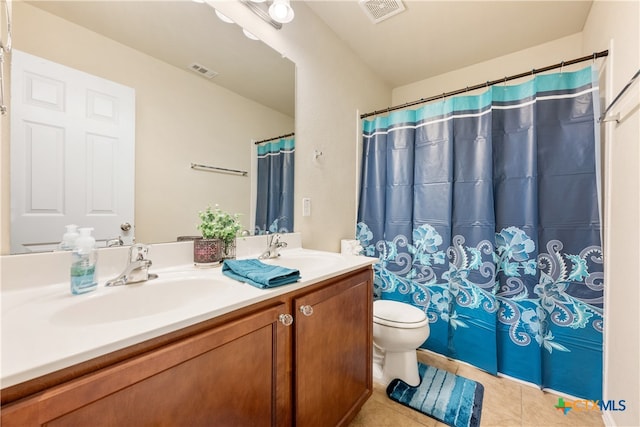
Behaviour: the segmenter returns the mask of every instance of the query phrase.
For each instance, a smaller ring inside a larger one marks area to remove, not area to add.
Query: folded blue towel
[[[231,278],[251,285],[262,289],[266,289],[288,284],[298,281],[300,278],[300,270],[287,268],[275,265],[266,264],[256,259],[245,259],[243,260],[225,260],[222,267],[222,273]]]

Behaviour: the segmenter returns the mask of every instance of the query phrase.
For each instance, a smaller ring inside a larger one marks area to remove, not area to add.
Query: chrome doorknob
[[[290,314],[280,314],[278,318],[279,321],[286,326],[290,326],[293,323],[294,319],[292,315]]]
[[[131,224],[127,222],[120,224],[121,231],[129,231],[131,228]]]
[[[310,305],[302,305],[304,306],[300,306],[299,310],[302,314],[306,316],[310,316],[312,315],[314,311],[312,306]]]

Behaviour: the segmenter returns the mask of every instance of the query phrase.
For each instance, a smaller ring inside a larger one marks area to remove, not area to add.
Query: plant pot
[[[222,259],[223,249],[223,242],[219,239],[205,239],[202,238],[194,240],[194,263],[198,265],[214,265],[220,263]]]

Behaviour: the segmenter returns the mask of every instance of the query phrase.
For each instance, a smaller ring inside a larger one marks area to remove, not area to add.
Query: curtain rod
[[[600,122],[614,121],[618,122],[619,120],[620,113],[616,114],[614,117],[608,118],[607,115],[611,108],[615,105],[628,89],[632,86],[635,81],[640,75],[640,68],[625,86],[618,94],[609,105],[602,114],[599,119]]]
[[[470,91],[521,78],[552,70],[566,66],[590,60],[595,60],[597,58],[608,56],[608,49],[600,52],[594,52],[593,54],[551,65],[538,69],[535,68],[529,71],[495,80],[489,81],[464,88],[418,100],[376,111],[360,115],[360,120],[372,116],[393,111],[420,104],[456,95]]]
[[[293,131],[292,133],[286,134],[271,138],[269,138],[254,142],[255,145],[257,145],[261,143],[267,142],[275,140],[292,136],[296,135],[295,134]]]

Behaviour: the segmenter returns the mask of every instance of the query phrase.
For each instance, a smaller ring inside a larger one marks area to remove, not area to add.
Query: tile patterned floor
[[[508,379],[494,376],[465,364],[456,362],[431,353],[418,351],[418,361],[482,383],[485,389],[481,419],[481,426],[499,426],[503,427],[520,426],[600,426],[604,426],[601,413],[597,411],[571,412],[565,415],[554,407],[558,400],[558,396]],[[389,399],[382,385],[374,384],[374,392],[355,419],[351,423],[349,427],[446,427],[446,425]]]

